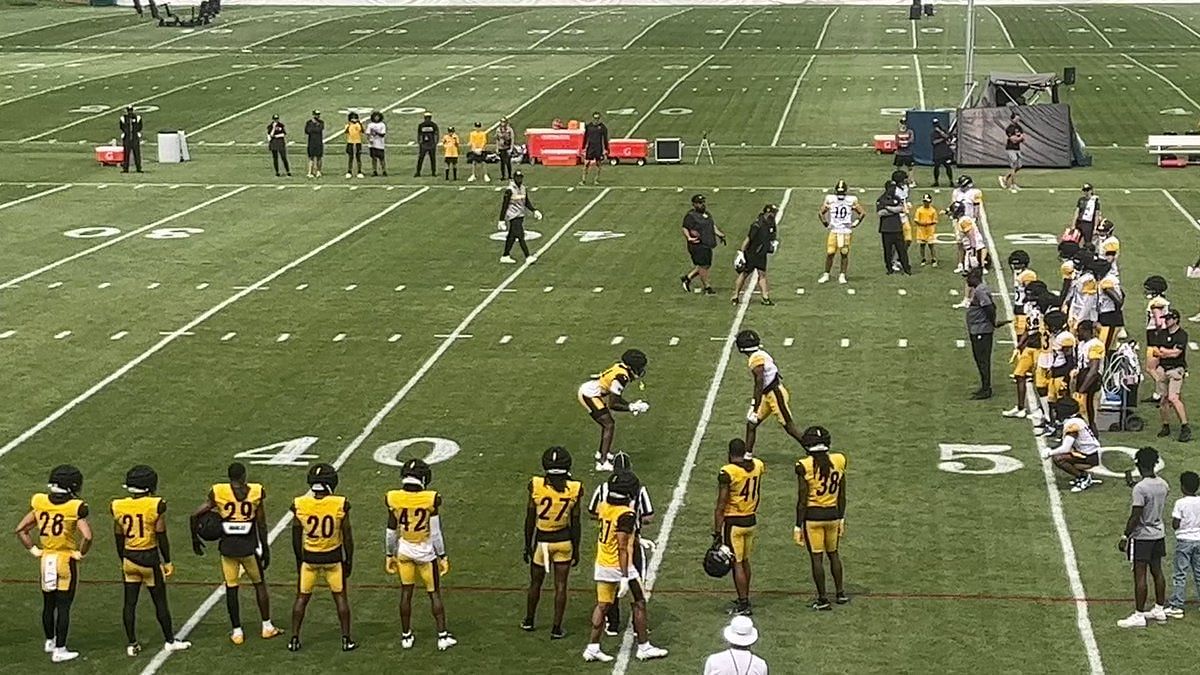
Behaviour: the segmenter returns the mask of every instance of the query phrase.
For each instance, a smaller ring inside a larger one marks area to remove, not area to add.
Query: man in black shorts
[[[1132,564],[1134,580],[1135,610],[1130,616],[1117,622],[1118,627],[1127,628],[1146,627],[1149,620],[1160,622],[1167,621],[1164,605],[1166,600],[1165,581],[1160,563],[1165,555],[1165,529],[1162,516],[1168,492],[1168,483],[1154,472],[1159,459],[1159,453],[1152,447],[1143,447],[1135,453],[1134,462],[1141,479],[1132,484],[1131,511],[1118,546]],[[1142,610],[1147,604],[1148,589],[1147,576],[1148,571],[1154,581],[1155,603],[1149,610]],[[1132,482],[1127,471],[1126,478]]]
[[[907,127],[907,118],[901,117],[896,135],[896,150],[893,162],[896,168],[905,172],[906,181],[908,185],[914,185],[912,175],[914,160],[912,143],[913,139],[913,132]]]
[[[745,282],[756,270],[758,274],[758,286],[761,292],[761,304],[768,306],[775,305],[770,299],[767,277],[767,257],[777,249],[777,226],[778,206],[768,203],[752,225],[735,258],[735,269],[738,273],[735,289],[731,300],[734,305],[738,305]]]
[[[598,184],[601,167],[602,163],[606,160],[609,153],[609,136],[607,127],[601,120],[600,112],[594,112],[591,121],[584,125],[584,157],[583,174],[579,185],[585,185],[587,180],[590,166],[595,166],[595,177],[592,184]]]
[[[324,152],[324,134],[325,124],[321,118],[319,111],[313,109],[311,118],[306,122],[304,130],[307,140],[308,174],[308,178],[317,178],[321,177],[322,160]]]
[[[951,146],[951,134],[943,127],[940,118],[934,118],[932,122],[933,126],[931,133],[934,187],[940,187],[940,174],[944,168],[950,184],[954,185],[954,179],[952,166],[954,157],[953,150]]]
[[[1078,231],[1080,236],[1079,242],[1083,245],[1091,245],[1093,241],[1095,226],[1103,219],[1099,197],[1095,193],[1093,185],[1085,182],[1081,189],[1081,195],[1077,201],[1070,228]]]
[[[725,235],[716,227],[713,217],[707,210],[705,197],[699,193],[691,198],[692,208],[684,217],[682,227],[689,255],[694,266],[692,270],[680,278],[684,291],[690,292],[693,279],[699,278],[703,286],[704,295],[712,295],[716,293],[709,284],[709,272],[712,262],[713,251],[718,241],[725,244]]]

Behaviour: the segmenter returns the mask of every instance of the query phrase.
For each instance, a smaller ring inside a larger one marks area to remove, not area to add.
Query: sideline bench
[[[1200,164],[1200,134],[1187,134],[1179,135],[1166,134],[1148,136],[1146,144],[1149,153],[1157,156],[1157,165],[1166,168],[1178,168],[1185,167],[1189,164]]]

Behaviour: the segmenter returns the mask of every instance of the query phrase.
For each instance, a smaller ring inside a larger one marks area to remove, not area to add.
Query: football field
[[[857,231],[848,285],[818,284],[826,237],[815,212],[839,178],[870,205],[891,173],[891,160],[867,147],[907,109],[953,109],[963,101],[965,8],[939,4],[937,15],[910,23],[906,6],[581,7],[227,7],[210,29],[160,29],[130,9],[0,5],[0,429],[1,523],[14,527],[56,463],[80,466],[97,542],[81,566],[69,645],[83,654],[62,673],[378,672],[382,667],[432,673],[699,673],[704,656],[719,649],[733,584],[703,574],[719,468],[729,439],[743,435],[752,381],[732,338],[741,329],[757,330],[787,381],[798,426],[825,425],[849,463],[847,533],[842,549],[851,604],[816,614],[807,553],[792,543],[798,445],[772,422],[760,429],[755,453],[767,463],[754,561],[756,649],[777,673],[1170,672],[1200,636],[1197,616],[1133,632],[1115,626],[1132,608],[1129,565],[1115,547],[1130,507],[1122,475],[1141,445],[1160,449],[1175,499],[1181,470],[1200,470],[1198,446],[1155,437],[1158,411],[1143,404],[1146,432],[1102,434],[1104,486],[1074,495],[1040,458],[1030,423],[999,416],[1013,404],[1007,332],[997,333],[994,400],[967,401],[978,382],[966,339],[949,223],[941,223],[941,267],[883,276],[873,216]],[[1154,273],[1168,278],[1173,305],[1192,315],[1200,295],[1183,270],[1195,260],[1200,198],[1196,169],[1158,170],[1143,147],[1147,134],[1194,129],[1200,116],[1200,5],[998,5],[977,7],[975,74],[1079,71],[1078,83],[1061,90],[1096,164],[1084,170],[1024,170],[1020,194],[999,190],[996,170],[965,170],[985,193],[985,235],[998,260],[1021,247],[1053,289],[1058,285],[1055,240],[1070,220],[1081,183],[1093,182],[1120,238],[1130,337],[1142,340],[1141,280]],[[565,640],[549,641],[552,590],[544,591],[536,633],[520,631],[529,571],[521,559],[526,486],[547,446],[567,446],[587,495],[606,475],[591,471],[598,430],[576,399],[577,386],[632,347],[648,354],[644,416],[618,415],[615,448],[629,453],[656,506],[649,611],[653,642],[672,651],[666,660],[638,663],[622,638],[604,638],[615,665],[583,664],[591,608],[595,525],[584,519],[582,563],[572,572]],[[319,590],[310,606],[299,655],[250,631],[259,617],[247,585],[240,597],[248,642],[231,646],[215,545],[201,559],[190,552],[187,517],[236,458],[265,489],[275,543],[269,577],[275,625],[288,627],[295,581],[286,510],[312,462],[334,463],[352,511],[358,553],[349,587],[358,651],[342,654],[332,601]],[[423,110],[461,133],[509,115],[517,131],[601,112],[614,138],[680,137],[686,144],[683,164],[605,167],[599,185],[578,186],[579,169],[522,166],[544,220],[530,225],[537,264],[499,265],[500,184],[412,176],[414,128]],[[384,492],[398,487],[400,463],[428,456],[440,494],[451,572],[443,581],[447,616],[459,646],[439,653],[425,598],[414,599],[415,649],[400,651],[396,582],[383,571]],[[172,614],[194,647],[165,658],[148,600],[139,609],[142,656],[125,657],[119,568],[108,513],[128,468],[143,462],[159,471],[177,571],[169,589]],[[45,673],[36,564],[11,538],[0,550],[0,671]],[[768,269],[774,306],[730,302],[735,247],[765,203],[781,205],[780,246]],[[716,249],[713,297],[684,293],[678,280],[690,267],[678,227],[693,194],[702,193],[731,246]],[[343,179],[340,127],[348,111],[382,110],[389,125],[389,177]],[[91,150],[115,137],[123,106],[134,105],[147,122],[144,175],[93,163]],[[306,180],[302,127],[314,108],[328,121],[324,177]],[[273,113],[289,126],[293,177],[275,177],[263,133]],[[192,161],[171,166],[154,162],[158,129],[187,129]],[[929,191],[940,208],[950,199],[921,166],[914,195]],[[712,140],[714,162],[693,162],[702,135]],[[1200,403],[1200,386],[1186,382],[1184,400]],[[1003,294],[1012,275],[987,278]]]

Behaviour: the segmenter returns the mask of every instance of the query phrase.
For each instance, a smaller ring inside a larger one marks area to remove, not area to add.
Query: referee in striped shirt
[[[640,579],[645,580],[647,563],[642,542],[641,532],[642,526],[651,521],[654,515],[654,510],[645,486],[639,481],[639,492],[632,504],[635,516],[635,540],[633,548],[633,564],[636,568]],[[611,636],[619,635],[621,630],[620,609],[619,603],[613,602],[609,607],[606,619],[606,635]],[[589,513],[595,518],[600,504],[606,501],[608,494],[608,481],[604,480],[598,485],[592,495],[588,508]],[[631,456],[623,452],[616,452],[612,458],[614,473],[625,472],[632,472]]]

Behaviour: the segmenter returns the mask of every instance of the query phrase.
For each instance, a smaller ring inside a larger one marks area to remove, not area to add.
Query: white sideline
[[[1183,28],[1197,38],[1200,39],[1200,32],[1198,32],[1185,23],[1177,17],[1169,13],[1157,10],[1144,6],[1140,6],[1140,8],[1148,12],[1167,18],[1171,20]]]
[[[984,8],[997,22],[1001,30],[1007,44],[1010,49],[1015,49],[1015,45],[1007,28],[1000,16],[989,6],[984,6]]]
[[[686,498],[688,485],[698,459],[698,454],[716,405],[716,399],[733,351],[735,337],[741,329],[757,280],[757,271],[751,275],[728,332],[722,344],[722,348],[677,483],[655,539],[657,544],[648,566],[644,581],[645,593],[649,596],[668,547],[673,527]],[[634,640],[633,630],[631,625],[625,632],[612,671],[612,675],[624,675],[628,667]],[[780,222],[791,198],[792,188],[787,188],[780,202],[776,221]]]
[[[809,58],[798,77],[790,95],[771,142],[771,147],[777,147],[784,128],[789,117],[803,79],[807,74],[817,55],[813,54]]]
[[[1038,457],[1047,491],[1051,514],[1062,552],[1063,560],[1076,610],[1076,624],[1087,655],[1090,675],[1104,675],[1104,667],[1090,618],[1086,593],[1083,585],[1074,547],[1062,505],[1061,496],[1050,462],[1041,459],[1040,452],[1047,447],[1044,437],[1035,435]],[[1001,266],[996,266],[994,272],[998,290],[1008,316],[1014,315],[1012,301]],[[981,206],[980,227],[993,254],[999,255],[999,251],[989,227],[986,212]],[[1037,401],[1037,394],[1031,382],[1026,384],[1028,400]],[[1010,322],[1009,329],[1013,341],[1017,339],[1015,329]],[[1035,422],[1030,416],[1031,431]]]
[[[814,51],[821,49],[823,42],[826,36],[831,22],[839,7],[835,6],[834,8],[826,18],[814,47]]]
[[[1174,196],[1166,189],[1162,189],[1161,192],[1167,199],[1188,221],[1194,228],[1200,231],[1200,222],[1180,204]]]
[[[731,30],[718,49],[724,50],[732,39],[736,36],[738,32],[747,21],[766,10],[768,7],[764,6],[746,14]]]
[[[610,9],[601,12],[584,14],[567,22],[543,36],[530,45],[527,49],[534,49],[540,46],[545,42],[560,33],[567,28],[581,21],[608,14],[618,11],[617,9]]]
[[[363,429],[346,447],[332,463],[335,468],[340,468],[357,450],[453,345],[476,318],[502,294],[504,290],[533,265],[526,259],[523,263],[491,291],[449,334],[445,335],[435,352],[429,356],[409,379],[372,418]],[[559,228],[535,253],[540,258],[601,200],[610,192],[612,188],[605,188]],[[216,605],[224,595],[223,587],[218,587],[185,622],[176,634],[184,639]],[[160,650],[142,671],[140,675],[154,675],[170,656],[171,652]],[[291,515],[286,515],[274,525],[269,535],[269,543],[277,539],[292,520]]]
[[[0,284],[0,289],[10,288],[60,266],[104,249],[158,227],[195,212],[208,206],[250,189],[250,186],[243,186],[170,215],[116,237],[108,239],[96,245],[60,259]]]
[[[526,13],[533,10],[526,10],[519,12],[498,16],[484,21],[433,46],[432,49],[440,49],[445,47],[455,40],[466,36],[495,22],[506,19]]]
[[[147,349],[71,400],[0,448],[0,457],[4,456],[116,381],[179,338],[233,304],[350,236],[393,211],[407,202],[425,193],[429,188],[423,188],[393,203],[381,211],[353,226],[259,280],[230,296],[218,304],[200,314]]]
[[[12,200],[0,204],[0,211],[52,194],[71,188],[73,184],[68,183],[51,188],[37,193]]]
[[[168,68],[199,60],[213,58],[217,54],[205,54],[167,63],[157,63],[115,73],[94,76],[75,80],[64,84],[51,87],[10,99],[0,100],[0,107],[46,94],[61,90],[96,81],[140,72],[157,68]],[[104,58],[111,58],[111,55],[104,55]]]
[[[1083,21],[1094,33],[1102,39],[1106,46],[1111,48],[1114,47],[1113,43],[1109,39],[1092,21],[1082,14],[1072,8],[1065,5],[1059,5],[1062,9]]]
[[[633,126],[626,135],[626,137],[633,137],[637,130],[657,109],[670,95],[675,89],[687,79],[715,57],[715,54],[710,54],[676,80],[650,108]]]
[[[688,12],[695,8],[693,6],[688,6],[683,9],[663,16],[655,20],[626,43],[622,46],[621,50],[627,50],[635,43],[664,21]]]
[[[1188,94],[1171,80],[1157,71],[1147,66],[1140,61],[1129,55],[1123,53],[1121,56],[1145,71],[1153,75],[1162,81],[1170,87],[1193,106],[1200,110],[1200,103]]]
[[[597,65],[611,59],[614,55],[609,55],[592,62],[560,78],[551,84],[541,90],[518,106],[506,116],[511,120],[519,113],[547,93],[560,85],[566,81],[579,75]],[[486,131],[490,133],[499,126],[499,120],[488,127]]]
[[[918,92],[918,102],[921,110],[926,110],[926,100],[924,82],[919,58],[915,51],[918,47],[918,42],[916,25],[915,21],[911,23],[911,31],[912,35],[911,39],[913,52],[912,57],[914,69],[916,76]]]

